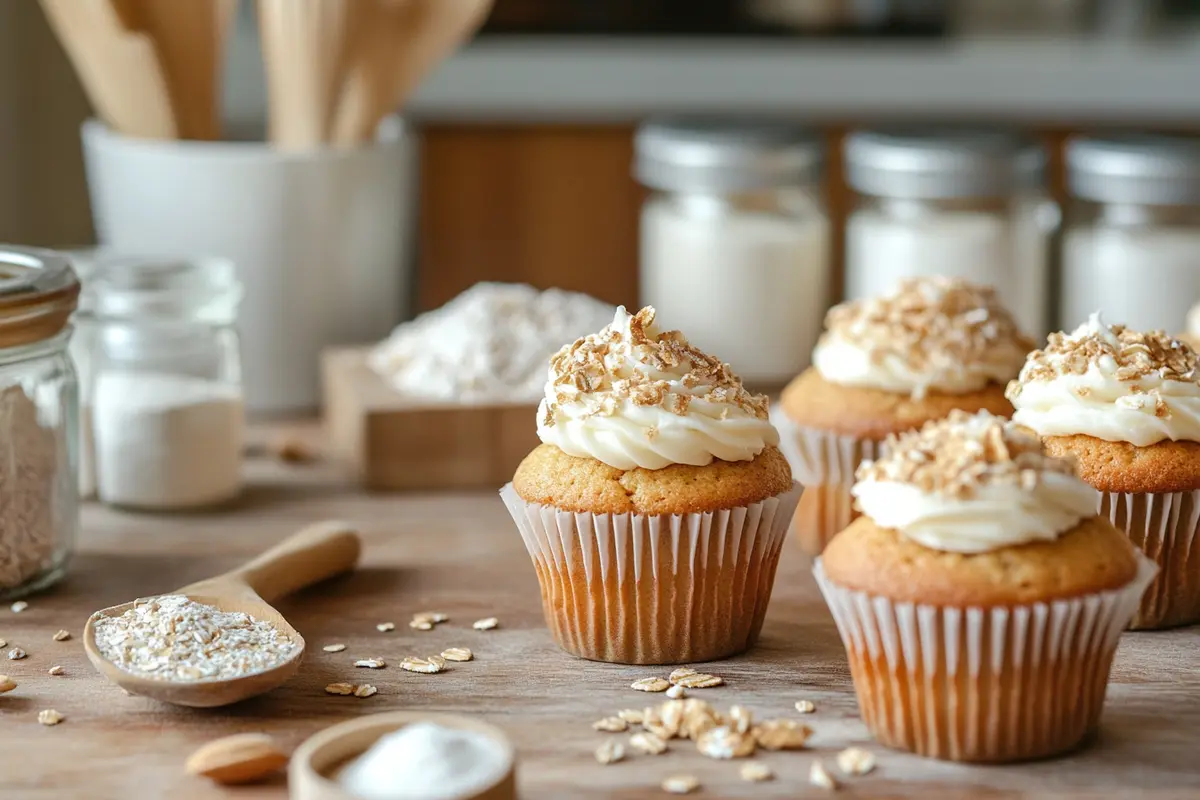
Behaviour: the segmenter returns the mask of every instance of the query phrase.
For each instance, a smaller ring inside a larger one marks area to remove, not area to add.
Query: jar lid
[[[1160,205],[1200,205],[1200,138],[1193,137],[1126,134],[1101,137],[1076,137],[1069,141],[1066,149],[1067,181],[1070,192],[1080,198],[1103,202]]]
[[[76,306],[80,285],[68,260],[57,252],[45,249],[0,245],[0,348],[22,346],[51,338],[64,330]]]
[[[108,252],[93,263],[90,279],[84,291],[84,306],[94,316],[106,319],[169,319],[196,320],[218,325],[233,323],[242,295],[242,287],[236,276],[234,264],[228,259],[212,257],[191,258],[124,255]]]
[[[848,137],[845,147],[846,175],[849,186],[862,193],[877,196],[908,199],[990,198],[1007,196],[1017,191],[1038,188],[1042,183],[1046,160],[1045,150],[1035,141],[1010,132],[963,129],[895,129],[855,132]]]
[[[634,174],[641,183],[655,189],[686,192],[736,192],[810,183],[820,178],[824,160],[824,146],[814,134],[782,121],[725,119],[717,117],[672,116],[649,119],[636,132]]]

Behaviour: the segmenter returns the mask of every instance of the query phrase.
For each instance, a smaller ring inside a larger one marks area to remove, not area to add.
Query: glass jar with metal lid
[[[69,320],[76,306],[80,286],[66,258],[52,251],[0,245],[0,597],[11,598],[48,586],[62,577],[75,545],[79,517],[77,463],[78,392],[76,374],[67,350],[71,332]]]
[[[845,293],[848,300],[889,293],[902,278],[932,275],[955,276],[994,287],[1026,333],[1041,337],[1048,331],[1051,306],[1048,269],[1051,237],[1059,225],[1058,207],[1046,197],[1043,186],[1045,152],[1038,144],[1011,133],[955,129],[901,129],[852,133],[845,144],[846,181],[859,196],[847,223]]]
[[[1189,309],[1200,300],[1200,139],[1181,137],[1119,135],[1106,137],[1080,137],[1069,141],[1066,153],[1068,186],[1072,199],[1063,245],[1063,266],[1058,323],[1068,330],[1085,321],[1092,312],[1102,311],[1107,320],[1141,330],[1164,329],[1171,333],[1184,333]]]
[[[696,345],[727,361],[749,385],[765,390],[779,387],[807,367],[829,300],[829,223],[821,197],[820,182],[825,152],[818,138],[786,123],[678,117],[649,120],[636,134],[635,175],[654,192],[646,199],[641,215],[640,302],[655,306],[664,325],[683,330]]]
[[[234,322],[243,291],[231,262],[216,258],[156,258],[109,256],[96,263],[86,290],[87,324],[92,328],[91,385],[86,415],[89,419],[97,495],[102,502],[126,508],[162,510],[193,509],[225,503],[241,493],[244,411],[239,337]]]

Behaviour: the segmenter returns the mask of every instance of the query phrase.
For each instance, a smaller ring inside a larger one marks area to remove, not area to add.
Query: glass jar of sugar
[[[1025,333],[1041,338],[1048,332],[1051,303],[1048,267],[1051,237],[1059,226],[1059,210],[1042,189],[1046,154],[1038,144],[1009,133],[955,129],[937,130],[901,129],[857,132],[848,137],[845,148],[846,180],[858,195],[846,226],[845,298],[856,299],[888,293],[904,278],[931,275],[952,276],[995,287]]]
[[[221,259],[168,259],[111,257],[96,265],[87,290],[87,305],[93,330],[89,416],[97,495],[104,503],[127,508],[157,510],[194,509],[225,503],[241,491],[244,412],[239,339],[234,325],[242,291],[231,262]]]
[[[824,155],[821,142],[806,132],[782,123],[693,118],[662,118],[643,123],[636,136],[635,174],[653,192],[644,202],[641,219],[640,304],[654,306],[671,327],[684,330],[695,345],[730,363],[748,384],[763,391],[779,387],[807,367],[829,302],[830,256],[830,224],[824,208],[820,184]]]
[[[80,285],[67,259],[56,252],[0,245],[0,597],[11,598],[48,586],[61,578],[74,547],[78,523],[78,388],[75,370],[67,349],[72,331],[69,320],[76,307]]]
[[[1110,322],[1125,324],[1137,330],[1163,329],[1173,334],[1185,331],[1188,311],[1200,298],[1200,138],[1125,135],[1109,137],[1079,137],[1069,142],[1066,153],[1068,190],[1073,197],[1063,243],[1063,265],[1058,323],[1068,331],[1086,320],[1090,313],[1100,310]]]

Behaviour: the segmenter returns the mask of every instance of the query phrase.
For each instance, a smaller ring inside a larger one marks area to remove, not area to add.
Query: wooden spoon
[[[84,631],[84,645],[89,659],[104,677],[132,694],[146,696],[164,702],[193,707],[215,707],[234,703],[276,688],[290,678],[298,670],[304,651],[304,639],[268,602],[355,567],[361,550],[361,540],[352,526],[345,522],[325,521],[308,526],[245,565],[223,575],[186,586],[170,593],[184,596],[229,612],[243,612],[272,624],[300,646],[287,661],[269,670],[233,679],[213,679],[187,682],[148,679],[126,672],[103,656],[95,639],[95,622],[102,617],[119,616],[135,605],[131,602],[104,609],[90,616]]]

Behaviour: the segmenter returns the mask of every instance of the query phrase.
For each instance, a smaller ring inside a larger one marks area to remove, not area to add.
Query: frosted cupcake
[[[786,388],[772,419],[780,429],[783,449],[798,481],[806,488],[794,524],[803,547],[812,554],[820,553],[828,539],[855,518],[850,490],[858,463],[880,455],[880,445],[888,435],[914,429],[955,409],[970,411],[985,410],[1006,416],[1013,410],[1004,395],[1005,384],[1015,377],[1033,343],[1020,334],[1012,315],[1001,305],[994,290],[958,279],[934,277],[903,281],[891,296],[845,303],[828,311],[825,331],[813,352],[813,365]]]
[[[1098,492],[1099,511],[1125,532],[1133,543],[1159,564],[1161,571],[1147,592],[1132,625],[1138,629],[1156,629],[1200,622],[1200,433],[1200,376],[1195,349],[1161,332],[1139,333],[1118,325],[1108,325],[1096,314],[1071,333],[1052,333],[1045,349],[1033,352],[1007,393],[1016,408],[1014,419],[1042,436],[1050,453],[1074,457],[1082,478]]]
[[[501,494],[523,537],[539,578],[546,621],[561,647],[587,659],[630,664],[666,664],[717,659],[745,651],[758,637],[770,596],[781,547],[800,492],[777,445],[779,435],[768,420],[767,398],[748,393],[727,365],[691,346],[680,332],[658,332],[651,307],[631,316],[621,307],[609,327],[563,348],[552,360],[537,423],[542,444],[525,459]]]
[[[1155,569],[1109,521],[1095,514],[1095,493],[1075,475],[1069,462],[1049,457],[1036,436],[994,415],[957,413],[890,441],[887,456],[861,465],[853,492],[865,514],[833,538],[813,569],[846,648],[863,719],[882,744],[945,760],[994,762],[1035,759],[1074,748],[1099,720],[1111,664],[1118,641]]]

